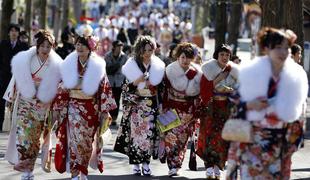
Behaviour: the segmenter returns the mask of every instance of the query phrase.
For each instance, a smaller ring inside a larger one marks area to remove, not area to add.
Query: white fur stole
[[[101,82],[105,76],[106,72],[106,64],[104,60],[95,53],[91,53],[90,58],[89,56],[87,68],[83,77],[82,84],[82,90],[85,94],[90,96],[95,94],[97,91]],[[77,86],[78,84],[79,75],[78,70],[78,55],[76,51],[74,51],[66,57],[66,58],[62,64],[60,70],[61,70],[61,74],[64,85],[65,88],[70,89],[71,89]]]
[[[26,51],[23,51],[14,56],[11,64],[12,68],[12,72],[15,78],[17,87],[23,97],[28,98],[32,98],[36,96],[39,100],[45,103],[50,102],[56,95],[58,87],[60,80],[60,76],[59,67],[62,61],[61,57],[52,50],[51,51],[48,58],[48,67],[42,78],[42,80],[39,86],[38,90],[36,90],[34,82],[31,75],[31,60],[37,53],[37,47],[33,47]]]
[[[173,88],[179,91],[185,91],[185,94],[188,96],[195,96],[199,94],[200,92],[200,82],[202,74],[201,68],[200,66],[193,63],[192,63],[189,65],[195,69],[197,73],[194,78],[190,80],[187,78],[186,74],[180,65],[178,61],[175,61],[167,66],[166,71],[167,78],[168,78]]]
[[[154,86],[158,85],[162,81],[164,74],[165,70],[165,66],[164,62],[157,57],[153,55],[151,58],[150,66],[151,65],[149,72],[149,78],[150,84]],[[138,66],[134,58],[129,58],[126,63],[122,66],[122,74],[127,78],[130,83],[133,82],[142,76],[143,74],[139,67]],[[146,86],[145,82],[142,82],[138,84],[138,89],[142,89]]]
[[[216,59],[212,59],[206,62],[202,65],[202,69],[204,76],[208,79],[206,80],[213,81],[218,75],[218,74],[222,72],[223,71],[218,64]],[[230,61],[227,63],[231,66],[231,70],[229,76],[234,77],[232,78],[237,79],[238,73],[238,66],[232,62]]]
[[[290,58],[288,57],[285,62],[281,73],[280,74],[280,78],[276,94],[274,103],[271,107],[278,117],[282,120],[286,122],[292,122],[298,119],[301,114],[302,110],[302,106],[305,101],[307,97],[308,87],[308,83],[307,76],[304,70]],[[255,99],[259,97],[267,97],[267,94],[269,82],[272,76],[271,64],[270,60],[268,56],[264,56],[255,58],[252,62],[240,68],[239,77],[240,86],[239,91],[241,96],[241,100],[246,101],[250,101]],[[263,119],[267,111],[266,109],[261,111],[247,111],[247,119],[253,121],[258,121]]]

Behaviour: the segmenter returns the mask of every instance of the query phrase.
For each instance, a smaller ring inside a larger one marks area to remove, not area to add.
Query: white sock
[[[143,168],[147,170],[147,169],[151,169],[149,167],[149,164],[148,163],[144,163],[142,164]]]
[[[137,169],[136,170],[140,169],[140,164],[134,164],[133,167],[133,169]]]
[[[79,177],[77,176],[73,178],[71,179],[73,180],[79,180]]]
[[[213,167],[210,167],[206,169],[206,172],[207,176],[213,176],[214,171]]]
[[[214,174],[217,176],[221,175],[220,174],[220,170],[218,166],[216,165],[214,165]]]
[[[87,175],[86,175],[81,172],[80,173],[80,179],[83,180],[87,180]]]
[[[33,175],[32,171],[28,172],[23,172],[23,176],[28,177],[34,176]]]

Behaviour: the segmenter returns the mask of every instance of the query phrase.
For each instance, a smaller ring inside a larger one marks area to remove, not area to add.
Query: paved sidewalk
[[[113,136],[108,144],[104,147],[104,161],[105,169],[102,174],[89,168],[89,180],[97,180],[101,179],[108,180],[141,180],[145,179],[160,180],[167,180],[172,179],[167,176],[168,169],[166,165],[161,163],[157,160],[151,161],[151,166],[154,176],[152,177],[139,177],[131,175],[131,169],[132,167],[128,165],[128,159],[125,155],[112,151],[114,140],[115,142],[116,129],[112,129]],[[307,139],[305,143],[305,147],[294,154],[293,158],[292,171],[292,179],[310,179],[310,139]],[[3,158],[7,143],[8,133],[0,133],[0,180],[16,180],[20,179],[20,173],[13,170],[11,165]],[[184,180],[193,179],[201,180],[199,179],[205,179],[205,170],[202,162],[197,156],[198,171],[190,171],[188,168],[188,163],[189,151],[188,149],[183,165],[182,169],[180,171],[181,176],[174,179]],[[53,166],[51,173],[46,173],[41,170],[40,165],[40,160],[38,157],[34,173],[36,180],[44,180],[48,179],[55,180],[69,180],[71,176],[67,173],[61,174],[57,173]]]

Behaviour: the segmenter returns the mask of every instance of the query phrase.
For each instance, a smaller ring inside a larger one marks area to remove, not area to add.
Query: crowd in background
[[[75,27],[71,20],[61,34],[61,43],[57,43],[51,33],[46,30],[37,30],[31,46],[22,41],[22,34],[18,25],[12,24],[8,30],[9,40],[0,42],[1,67],[1,95],[5,98],[1,102],[1,126],[4,119],[5,105],[11,116],[11,128],[6,159],[13,165],[15,170],[23,172],[22,179],[34,179],[33,168],[40,149],[42,153],[42,167],[44,171],[50,171],[51,156],[50,135],[54,123],[57,139],[55,157],[55,167],[58,172],[70,171],[72,179],[87,179],[88,166],[103,172],[102,149],[102,135],[107,131],[103,127],[117,124],[119,106],[123,103],[123,112],[118,129],[114,150],[128,156],[129,162],[133,167],[132,174],[148,176],[153,175],[150,165],[151,158],[158,159],[169,167],[168,176],[178,176],[182,166],[189,139],[193,137],[199,126],[198,141],[195,152],[204,161],[207,179],[220,179],[222,171],[227,164],[227,179],[235,179],[238,166],[241,179],[289,179],[291,157],[302,142],[303,122],[300,118],[304,108],[308,87],[306,74],[298,64],[301,57],[301,47],[294,44],[296,36],[292,31],[272,28],[262,28],[257,37],[257,41],[265,56],[258,57],[246,66],[239,66],[240,60],[238,56],[233,56],[230,45],[222,44],[216,48],[211,60],[204,62],[197,46],[191,42],[189,33],[193,27],[188,20],[189,1],[182,1],[174,7],[176,11],[169,11],[168,0],[154,1],[151,5],[144,1],[132,3],[126,0],[122,7],[111,1],[103,5],[94,0],[88,4],[80,19],[82,23]],[[249,121],[253,127],[253,142],[236,142],[230,143],[222,138],[221,133],[226,121],[234,116]],[[40,138],[43,134],[44,142],[40,148]]]

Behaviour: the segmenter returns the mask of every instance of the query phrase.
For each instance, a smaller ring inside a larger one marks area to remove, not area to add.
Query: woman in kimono
[[[116,108],[116,103],[112,96],[112,92],[105,70],[105,61],[93,52],[96,48],[96,41],[91,35],[92,29],[90,28],[76,39],[76,51],[69,54],[62,64],[60,70],[63,83],[62,89],[55,101],[53,107],[55,111],[59,113],[60,119],[56,132],[58,140],[56,145],[55,160],[55,166],[58,172],[63,173],[68,166],[73,180],[77,179],[86,180],[88,173],[88,164],[94,169],[98,168],[101,173],[103,170],[103,164],[101,154],[102,143],[99,139],[100,135],[100,126],[109,116],[108,112]]]
[[[303,105],[307,97],[308,87],[307,75],[301,66],[294,62],[289,55],[289,49],[296,39],[296,35],[292,31],[265,27],[259,31],[257,39],[261,49],[265,54],[265,56],[258,57],[246,66],[240,68],[239,75],[239,80],[240,86],[239,90],[240,98],[239,108],[240,116],[246,120],[251,121],[253,128],[253,143],[232,143],[230,149],[229,160],[233,162],[239,163],[241,179],[273,179],[282,180],[290,179],[291,157],[296,150],[302,138],[302,123],[298,121],[303,109]],[[234,166],[229,166],[227,172],[233,172]],[[229,173],[227,179],[231,178]]]
[[[229,108],[228,97],[235,87],[237,78],[237,72],[236,65],[230,61],[231,55],[231,49],[228,45],[222,44],[215,51],[213,55],[213,59],[202,65],[203,76],[202,77],[200,87],[201,105],[200,124],[200,128],[198,140],[197,154],[204,162],[206,169],[206,174],[207,178],[213,178],[220,179],[220,170],[224,170],[225,163],[227,158],[227,150],[229,146],[229,142],[224,141],[221,137],[221,132],[224,125],[229,116]]]
[[[133,174],[137,175],[141,175],[141,171],[140,168],[142,168],[142,174],[146,176],[151,176],[151,170],[149,166],[151,157],[156,158],[158,157],[158,152],[159,134],[155,125],[158,112],[158,87],[162,80],[164,75],[165,65],[162,60],[161,60],[154,55],[154,51],[156,47],[154,40],[149,36],[140,36],[137,40],[134,47],[134,57],[127,60],[126,64],[122,68],[122,72],[125,76],[127,80],[123,88],[123,115],[119,129],[114,149],[116,151],[125,154],[129,157],[129,164],[133,164]]]
[[[176,110],[178,116],[182,124],[163,133],[161,137],[160,148],[160,159],[163,164],[167,161],[167,164],[169,169],[168,176],[178,176],[178,171],[182,165],[186,151],[189,137],[193,134],[195,128],[195,124],[197,120],[197,104],[199,103],[200,81],[202,74],[200,66],[192,62],[198,54],[198,50],[193,44],[187,43],[181,43],[176,48],[174,52],[175,54],[176,61],[167,66],[166,70],[164,95],[163,106],[163,112],[170,110]]]
[[[14,169],[23,173],[21,179],[34,179],[33,173],[35,162],[40,150],[40,140],[41,134],[47,135],[48,131],[46,125],[50,124],[45,122],[49,113],[49,111],[51,102],[56,95],[58,86],[60,81],[60,77],[59,66],[62,60],[54,51],[53,49],[55,42],[53,35],[49,32],[41,29],[35,36],[36,40],[36,45],[28,50],[18,53],[12,60],[12,70],[13,76],[4,98],[13,105],[12,122],[12,128],[10,134],[8,147],[5,158],[12,164],[14,164]],[[50,162],[50,156],[45,156],[49,151],[45,149],[42,153],[45,158],[42,162],[42,168],[46,171],[50,171],[50,167],[48,163]]]

